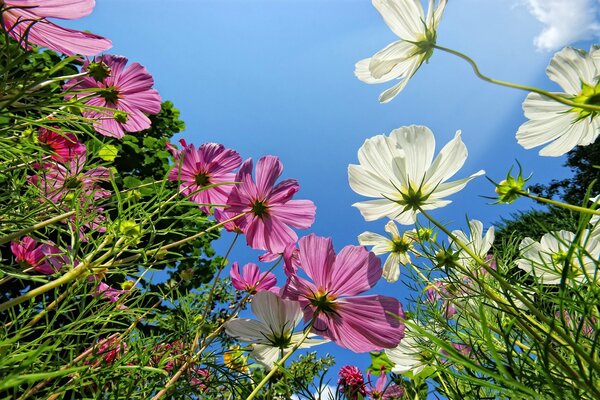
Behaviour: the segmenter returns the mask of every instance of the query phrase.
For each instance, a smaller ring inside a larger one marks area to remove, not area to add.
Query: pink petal
[[[397,299],[385,296],[377,295],[373,296],[365,296],[349,297],[337,302],[338,307],[335,315],[329,315],[326,332],[314,332],[329,338],[337,344],[356,352],[377,351],[386,348],[395,348],[404,336],[404,324],[386,313],[386,311],[404,318],[402,307]]]
[[[374,286],[381,277],[382,273],[381,263],[378,257],[361,246],[345,246],[337,256],[331,272],[330,283],[328,289],[337,296],[352,296],[366,291]]]
[[[264,197],[269,195],[277,179],[281,174],[283,170],[283,166],[278,157],[272,156],[265,156],[260,158],[256,167],[256,183],[259,196],[263,196]]]
[[[95,5],[95,0],[17,0],[6,0],[5,3],[8,6],[23,7],[33,7],[26,10],[40,17],[51,17],[63,19],[77,19],[89,15],[92,11]]]
[[[335,261],[335,253],[333,247],[331,238],[318,237],[314,233],[304,237],[299,240],[299,262],[301,267],[306,273],[315,283],[318,288],[326,288],[329,282],[332,268]]]
[[[314,223],[316,211],[316,207],[312,201],[308,200],[291,200],[284,204],[278,204],[270,205],[270,213],[272,217],[277,219],[283,223],[299,229],[307,229]]]
[[[106,50],[113,46],[111,41],[101,36],[93,34],[61,27],[48,21],[39,21],[32,24],[28,23],[20,23],[9,33],[18,40],[23,36],[29,25],[30,27],[27,38],[30,43],[44,47],[69,55],[79,54],[86,55],[93,55]],[[32,14],[27,13],[23,10],[19,11],[27,18],[38,19]]]

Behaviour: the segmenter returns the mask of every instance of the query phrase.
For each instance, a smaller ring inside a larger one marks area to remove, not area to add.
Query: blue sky
[[[434,131],[439,149],[461,128],[470,155],[457,177],[463,177],[483,168],[493,180],[501,180],[516,160],[520,160],[526,174],[534,173],[532,181],[543,182],[568,175],[562,158],[540,158],[535,150],[524,150],[515,142],[515,132],[525,120],[520,106],[527,93],[491,85],[478,80],[464,61],[438,51],[418,72],[403,92],[389,104],[378,104],[378,94],[389,86],[364,84],[353,77],[354,63],[372,54],[397,39],[368,0],[213,0],[172,0],[167,3],[155,0],[99,0],[92,16],[63,24],[111,37],[114,46],[110,53],[121,54],[144,65],[155,78],[155,88],[180,109],[187,128],[181,137],[192,143],[219,142],[237,150],[245,158],[272,154],[280,157],[285,167],[284,178],[297,178],[302,187],[296,198],[312,199],[317,206],[317,219],[310,232],[333,238],[336,249],[355,243],[357,235],[366,230],[382,233],[385,221],[366,223],[351,204],[364,199],[352,192],[347,182],[347,164],[357,163],[356,152],[366,138],[409,124],[425,124]],[[544,73],[552,54],[547,48],[558,47],[572,39],[592,37],[598,30],[592,10],[598,0],[450,0],[438,31],[438,44],[464,52],[475,59],[483,72],[496,78],[558,91]],[[486,226],[511,213],[533,205],[524,199],[513,205],[489,205],[490,201],[481,197],[494,195],[494,187],[483,177],[471,182],[465,190],[453,196],[451,205],[432,214],[456,229],[465,226],[465,215],[482,220]],[[352,361],[366,367],[368,357],[357,357],[332,345],[323,349],[339,356],[339,367]],[[237,246],[231,261],[254,262],[258,253]],[[375,291],[402,296],[407,294],[402,284],[390,285],[382,281]],[[229,245],[226,238],[215,246],[223,250]],[[576,47],[588,49],[591,42],[579,42]],[[566,17],[564,6],[572,12]]]

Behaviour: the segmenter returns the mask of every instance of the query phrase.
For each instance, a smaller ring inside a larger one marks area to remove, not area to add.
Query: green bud
[[[134,282],[130,280],[126,280],[120,284],[122,290],[129,290],[134,286]]]
[[[519,197],[523,196],[523,192],[527,191],[525,188],[525,183],[531,178],[524,179],[522,175],[522,171],[519,164],[519,172],[516,178],[511,175],[511,169],[508,173],[506,179],[502,181],[497,185],[495,190],[498,195],[498,203],[504,203],[511,204]]]
[[[101,82],[111,74],[111,70],[109,66],[102,62],[97,62],[93,61],[88,64],[87,71],[92,78],[98,82]]]

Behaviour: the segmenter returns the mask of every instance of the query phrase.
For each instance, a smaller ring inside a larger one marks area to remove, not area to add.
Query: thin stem
[[[522,191],[518,193],[523,196],[527,197],[533,200],[548,204],[567,209],[577,212],[595,215],[600,215],[600,209],[596,209],[596,210],[579,206],[573,205],[550,199],[542,197],[536,196],[527,192]]]
[[[76,267],[72,269],[60,277],[54,280],[36,288],[20,296],[0,304],[0,312],[4,311],[25,301],[47,292],[62,285],[70,282],[76,279],[83,274],[93,266],[91,261],[94,256],[107,245],[111,242],[107,237],[100,245],[97,250]],[[95,262],[101,262],[110,256],[112,252],[108,251]],[[121,238],[117,243],[118,245],[125,239]]]
[[[4,236],[0,238],[0,245],[4,244],[15,239],[28,234],[34,231],[55,223],[61,221],[70,217],[76,213],[76,211],[71,211],[59,215],[39,223],[29,227],[10,234]]]
[[[202,317],[202,321],[205,321],[210,311],[212,301],[218,280],[219,280],[221,272],[222,272],[227,262],[227,260],[231,251],[239,236],[239,233],[236,233],[230,245],[227,250],[222,262],[214,278],[212,286],[209,292],[205,308]]]
[[[600,111],[600,106],[575,102],[566,98],[538,88],[494,79],[481,73],[475,61],[467,55],[449,48],[443,47],[438,45],[434,45],[434,48],[454,55],[468,62],[471,66],[476,76],[485,81],[498,85],[527,91],[534,92],[566,105],[590,111],[594,111],[596,112]]]

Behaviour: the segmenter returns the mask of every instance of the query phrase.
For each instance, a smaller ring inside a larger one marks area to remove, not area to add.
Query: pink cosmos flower
[[[54,160],[63,163],[68,162],[78,157],[85,155],[86,151],[86,146],[78,140],[74,134],[70,133],[60,133],[56,131],[41,127],[38,132],[38,139],[41,144],[53,153],[51,157]],[[57,126],[56,129],[60,129]]]
[[[112,338],[100,340],[96,346],[92,354],[94,359],[97,361],[104,362],[108,364],[112,364],[119,357],[126,353],[127,349],[127,344],[124,342],[120,342],[116,336]],[[91,362],[87,360],[83,363],[88,364]]]
[[[97,183],[103,181],[107,181],[109,177],[109,170],[104,167],[97,167],[84,171],[86,160],[86,155],[82,154],[65,164],[51,162],[38,165],[40,172],[36,175],[30,177],[29,182],[38,186],[43,192],[46,199],[55,202],[59,202],[66,198],[71,198],[76,192],[80,197],[97,199],[100,198],[108,197],[111,193],[99,187]]]
[[[179,191],[193,201],[201,204],[201,209],[208,214],[210,210],[208,205],[225,205],[234,185],[230,184],[223,184],[202,190],[205,186],[229,182],[234,182],[235,176],[233,170],[240,166],[242,159],[236,151],[225,148],[222,144],[210,143],[202,144],[197,150],[193,144],[188,145],[182,140],[183,150],[175,154],[176,163],[167,178],[172,181],[181,181]]]
[[[48,21],[46,17],[72,20],[83,17],[91,13],[95,5],[95,0],[4,0],[0,2],[2,23],[0,27],[6,30],[10,36],[17,40],[22,46],[29,49],[28,43],[30,43],[51,49],[67,55],[81,54],[86,55],[93,55],[113,47],[111,41],[103,37],[94,34],[61,27]]]
[[[316,317],[313,327],[313,332],[330,339],[339,345],[355,352],[373,351],[397,346],[404,335],[404,325],[388,313],[404,318],[401,303],[396,299],[382,295],[355,296],[372,288],[383,274],[379,258],[361,246],[345,246],[336,257],[330,238],[323,238],[312,234],[299,239],[300,267],[313,282],[302,278],[298,274],[290,275],[284,296],[299,301],[303,309],[306,322]]]
[[[94,296],[104,298],[109,301],[114,303],[118,301],[121,295],[127,292],[127,290],[116,289],[103,282],[99,282],[93,293]]]
[[[58,272],[67,261],[64,256],[60,255],[61,251],[57,248],[48,244],[40,244],[31,237],[24,237],[19,241],[12,241],[10,247],[16,261],[22,265],[26,269],[32,268],[41,274],[50,275]]]
[[[246,160],[242,165],[235,179],[239,184],[235,185],[229,198],[227,211],[238,214],[247,213],[236,221],[240,228],[245,233],[248,245],[253,248],[267,250],[272,253],[282,253],[288,244],[296,242],[298,238],[295,232],[290,228],[306,229],[310,227],[314,221],[316,208],[312,201],[306,200],[292,200],[293,195],[300,189],[296,180],[286,179],[275,185],[276,181],[283,171],[283,165],[276,156],[264,156],[258,162],[256,168],[256,183],[252,177],[252,170],[253,164],[251,159]]]
[[[251,294],[254,294],[260,291],[266,291],[272,289],[276,285],[277,280],[274,274],[270,272],[261,273],[258,266],[253,263],[248,263],[243,266],[243,272],[240,274],[239,266],[237,262],[234,262],[231,267],[230,274],[233,286],[238,290],[245,291]],[[279,291],[276,287],[276,294]]]
[[[359,394],[364,397],[367,393],[367,390],[362,372],[355,366],[346,365],[340,369],[339,374],[338,386],[340,387],[340,391],[350,400],[357,400]]]
[[[94,127],[97,132],[103,135],[120,139],[124,136],[125,132],[137,132],[149,128],[151,124],[150,120],[145,114],[157,114],[161,108],[161,98],[157,91],[152,88],[154,81],[152,77],[143,66],[138,63],[134,63],[127,67],[128,58],[107,54],[96,58],[92,63],[88,59],[84,64],[82,71],[88,71],[91,66],[104,65],[109,71],[108,76],[100,78],[89,76],[73,79],[67,82],[66,87],[69,91],[74,90],[78,91],[76,97],[91,97],[84,102],[95,109],[86,108],[83,112],[84,117],[94,119]],[[67,98],[72,97],[72,94],[66,94]],[[93,89],[93,91],[86,91],[86,89]]]
[[[385,371],[385,367],[382,367],[381,370],[380,375],[376,382],[374,388],[371,383],[370,386],[367,390],[368,394],[372,400],[392,400],[401,399],[404,394],[404,388],[401,386],[394,383],[387,384],[388,380]],[[369,382],[370,380],[370,372],[369,374]]]

